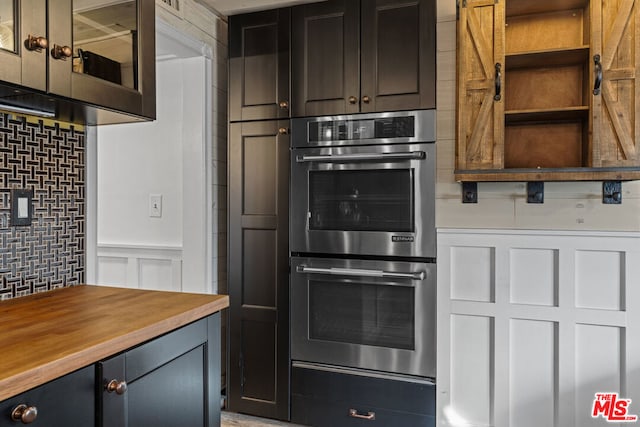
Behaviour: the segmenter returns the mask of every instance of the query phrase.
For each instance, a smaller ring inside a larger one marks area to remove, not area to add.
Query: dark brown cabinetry
[[[435,427],[435,385],[428,380],[415,377],[406,381],[388,377],[381,373],[377,377],[360,375],[356,372],[338,368],[317,369],[312,366],[298,366],[294,365],[292,369],[292,422],[318,427],[355,427],[367,425],[376,426],[392,426]]]
[[[215,368],[220,365],[220,354],[217,347],[220,340],[220,313],[201,320],[107,360],[97,363],[97,387],[100,398],[99,403],[98,421],[100,426],[109,427],[143,426],[170,427],[180,426],[205,427],[219,425],[220,421],[218,385],[220,381],[220,370]]]
[[[228,406],[230,410],[281,419],[288,419],[289,369],[288,284],[288,213],[289,149],[288,120],[234,123],[230,127],[228,170],[229,174],[229,283],[230,305],[228,387]]]
[[[121,122],[155,118],[155,11],[153,1],[132,0],[91,7],[78,5],[68,0],[61,0],[44,3],[31,0],[14,1],[10,3],[14,18],[11,25],[0,23],[7,35],[0,47],[0,108],[13,110],[26,109],[35,114],[46,115],[70,122],[94,124]]]
[[[289,117],[290,92],[289,87],[289,67],[290,9],[286,8],[250,14],[231,16],[229,20],[229,92],[230,96],[229,111],[229,121],[238,121],[285,118]]]
[[[28,423],[36,427],[62,427],[77,426],[90,427],[94,425],[95,409],[95,396],[94,392],[95,374],[93,365],[84,368],[14,397],[0,402],[0,427],[13,427]]]
[[[318,116],[350,113],[435,108],[435,29],[436,17],[435,0],[406,1],[390,0],[332,0],[325,2],[294,7],[292,18],[292,116]]]

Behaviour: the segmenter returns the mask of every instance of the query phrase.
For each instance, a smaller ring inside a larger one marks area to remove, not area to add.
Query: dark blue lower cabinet
[[[94,425],[95,409],[95,395],[94,391],[95,377],[95,371],[93,366],[89,366],[21,394],[0,402],[0,427],[14,427],[28,423],[35,427],[66,427],[75,426],[90,427]]]
[[[38,387],[0,402],[0,427],[14,427],[28,423],[36,427],[212,427],[220,425],[220,312],[137,346],[117,355],[64,376]]]
[[[196,322],[97,364],[98,410],[98,425],[106,427],[211,427],[220,425],[220,314]]]
[[[435,427],[435,385],[427,381],[395,378],[384,376],[370,376],[354,374],[347,371],[307,368],[309,367],[292,367],[292,385],[291,416],[292,422],[315,427],[358,427],[372,426],[407,427]]]

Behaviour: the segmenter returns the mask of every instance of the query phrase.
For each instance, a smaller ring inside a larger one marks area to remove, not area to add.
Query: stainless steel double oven
[[[294,119],[292,125],[290,240],[291,259],[291,350],[294,363],[315,364],[431,378],[435,377],[435,304],[436,288],[435,199],[435,110]]]

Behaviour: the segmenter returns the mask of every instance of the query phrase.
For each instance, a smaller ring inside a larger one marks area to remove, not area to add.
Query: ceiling
[[[325,0],[198,0],[202,3],[214,9],[222,15],[231,15],[261,10],[277,8],[306,3],[312,3]]]

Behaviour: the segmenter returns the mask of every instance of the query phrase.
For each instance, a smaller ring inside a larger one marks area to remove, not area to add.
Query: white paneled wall
[[[182,276],[182,263],[183,252],[181,247],[173,248],[169,247],[121,245],[99,245],[97,252],[97,284],[131,288],[191,292],[201,292],[201,288],[189,289],[189,284],[183,285]]]
[[[640,414],[640,271],[640,233],[438,229],[438,356],[437,391],[438,425],[454,427],[469,426],[520,427],[577,427],[606,425],[604,420],[590,417],[595,392],[616,392],[635,401],[630,408],[632,414]]]

